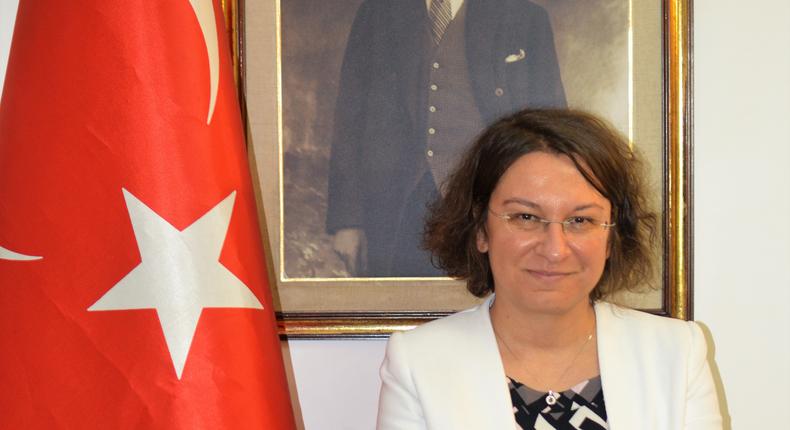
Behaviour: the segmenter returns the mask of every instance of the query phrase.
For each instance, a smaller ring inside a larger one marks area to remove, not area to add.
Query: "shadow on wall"
[[[717,396],[719,401],[719,405],[722,416],[723,430],[732,430],[731,421],[726,395],[718,367],[714,359],[716,350],[711,331],[710,330],[707,325],[699,321],[695,321],[701,328],[705,337],[708,350],[708,360],[713,376],[714,382],[716,386]]]

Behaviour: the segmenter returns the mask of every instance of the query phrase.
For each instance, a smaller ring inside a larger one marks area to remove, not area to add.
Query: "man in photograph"
[[[359,8],[347,42],[341,73],[331,148],[327,216],[327,232],[333,235],[333,247],[345,262],[350,276],[379,277],[441,276],[420,244],[426,205],[441,194],[441,186],[461,153],[483,127],[502,115],[527,107],[565,107],[566,103],[549,17],[543,8],[527,0],[366,0]]]

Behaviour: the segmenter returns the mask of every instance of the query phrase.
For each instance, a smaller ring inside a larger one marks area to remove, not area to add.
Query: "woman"
[[[381,370],[382,384],[378,429],[668,429],[721,429],[721,419],[702,334],[697,324],[655,316],[610,304],[603,300],[621,290],[635,290],[651,278],[651,256],[656,217],[647,207],[640,161],[616,131],[589,114],[564,110],[526,110],[501,120],[489,127],[475,142],[445,186],[443,198],[432,207],[426,226],[425,243],[437,264],[451,276],[466,280],[469,291],[479,297],[489,296],[480,306],[391,337]]]

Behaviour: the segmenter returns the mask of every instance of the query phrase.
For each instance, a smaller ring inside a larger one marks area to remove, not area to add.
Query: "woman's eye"
[[[573,217],[569,219],[569,223],[576,224],[580,225],[585,224],[592,223],[592,219],[591,218],[578,216],[577,217]]]
[[[517,213],[512,215],[513,218],[519,221],[537,221],[537,217],[531,214],[527,213]]]

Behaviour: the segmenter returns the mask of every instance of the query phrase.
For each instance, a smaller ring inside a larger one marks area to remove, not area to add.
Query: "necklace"
[[[568,366],[564,370],[560,376],[556,380],[552,385],[556,386],[573,366],[578,358],[592,338],[594,334],[590,333],[586,338]],[[546,402],[550,407],[557,403],[558,398],[560,397],[560,393],[549,389],[545,399]],[[492,328],[497,339],[499,339],[511,355],[519,361],[521,361],[519,357],[515,354],[506,341],[497,333],[496,329],[494,329],[492,323]],[[536,379],[533,374],[533,379]]]

